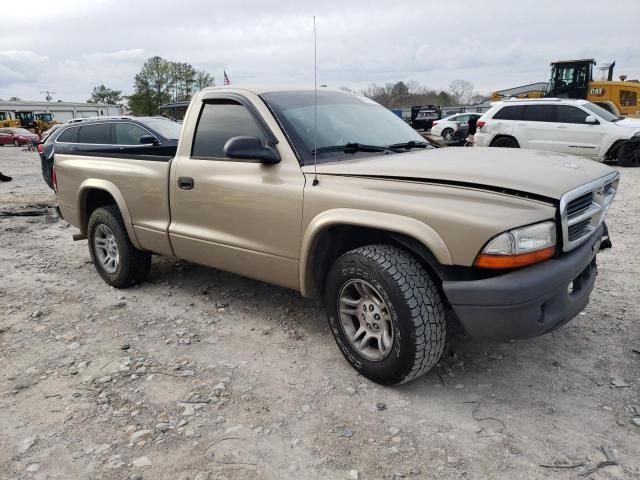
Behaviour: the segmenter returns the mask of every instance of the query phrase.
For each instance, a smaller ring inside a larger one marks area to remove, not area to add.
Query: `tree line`
[[[372,84],[360,93],[388,108],[409,108],[416,105],[436,105],[445,106],[458,105],[481,102],[484,98],[476,92],[473,85],[465,80],[455,80],[450,83],[448,90],[437,91],[421,85],[414,81],[404,82],[388,83],[383,86]],[[346,86],[342,89],[349,90]]]
[[[122,91],[109,88],[103,84],[94,87],[89,103],[121,104],[127,101],[129,110],[135,115],[158,115],[160,105],[173,102],[189,101],[192,95],[203,88],[215,85],[215,77],[205,71],[196,69],[188,63],[168,61],[157,55],[148,59],[134,78],[134,92],[128,96],[123,96]],[[471,83],[465,80],[453,80],[447,90],[433,90],[414,81],[389,83],[383,86],[372,84],[359,93],[375,101],[388,108],[409,108],[415,105],[436,105],[447,106],[481,102],[484,98],[478,94]],[[353,91],[347,87],[340,87],[344,90]]]

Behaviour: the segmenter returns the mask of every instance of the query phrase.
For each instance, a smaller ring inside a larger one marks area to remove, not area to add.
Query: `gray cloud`
[[[594,57],[600,60],[617,59],[617,72],[640,77],[640,52],[636,49],[635,20],[640,12],[638,0],[619,0],[604,7],[600,0],[566,1],[513,1],[485,0],[481,2],[405,1],[305,1],[282,0],[278,2],[186,0],[182,2],[117,0],[52,2],[40,0],[30,2],[30,9],[4,12],[0,32],[0,98],[16,95],[25,98],[40,98],[40,90],[54,90],[64,100],[86,100],[93,86],[100,83],[131,93],[133,77],[147,57],[159,55],[172,60],[188,62],[215,75],[219,82],[225,68],[234,83],[311,83],[313,79],[313,49],[312,14],[318,15],[319,63],[320,81],[335,86],[364,87],[370,83],[412,79],[434,88],[444,88],[455,78],[467,79],[483,92],[547,78],[549,62],[556,59]]]

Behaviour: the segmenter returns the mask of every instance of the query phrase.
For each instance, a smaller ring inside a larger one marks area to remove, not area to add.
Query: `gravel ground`
[[[614,249],[599,255],[600,276],[589,306],[576,319],[555,333],[531,340],[493,344],[473,342],[462,334],[454,335],[439,366],[416,382],[392,389],[375,385],[357,374],[342,358],[334,343],[319,302],[303,299],[295,292],[173,259],[155,258],[149,282],[126,291],[109,288],[94,271],[85,241],[72,242],[73,228],[54,216],[55,198],[41,179],[37,154],[12,147],[0,148],[0,171],[15,177],[13,182],[0,184],[0,211],[42,213],[36,216],[0,216],[0,479],[254,479],[389,479],[393,478],[484,479],[619,479],[640,478],[640,342],[639,303],[640,169],[625,169],[609,223]]]

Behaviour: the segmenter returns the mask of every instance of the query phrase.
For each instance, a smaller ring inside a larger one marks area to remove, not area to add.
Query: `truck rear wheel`
[[[428,273],[416,259],[399,248],[386,245],[370,245],[349,251],[337,259],[328,273],[325,291],[325,300],[330,328],[343,355],[357,371],[375,382],[386,385],[393,385],[408,382],[424,374],[435,365],[441,356],[445,345],[446,333],[445,313],[438,289]]]
[[[129,238],[119,210],[115,204],[97,209],[91,214],[88,225],[88,241],[91,258],[97,271],[106,283],[116,288],[127,288],[143,281],[147,278],[151,263],[151,254],[139,250],[134,247]]]
[[[618,149],[617,156],[618,161],[621,166],[628,167],[640,167],[640,143],[633,143],[629,142],[624,144]]]

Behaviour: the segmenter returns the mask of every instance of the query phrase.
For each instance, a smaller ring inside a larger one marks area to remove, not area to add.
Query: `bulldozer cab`
[[[19,127],[20,125],[18,120],[13,119],[10,112],[6,111],[0,111],[0,128],[2,128]]]
[[[35,115],[35,119],[36,121],[40,121],[48,123],[52,123],[53,121],[53,115],[50,113],[36,113]]]
[[[582,99],[586,99],[588,92],[589,83],[593,80],[592,75],[595,59],[584,59],[580,60],[561,61],[551,63],[551,75],[545,95],[549,97]]]
[[[33,112],[29,111],[15,111],[15,118],[20,121],[20,126],[27,129],[34,129],[36,125],[35,124],[35,118]]]

